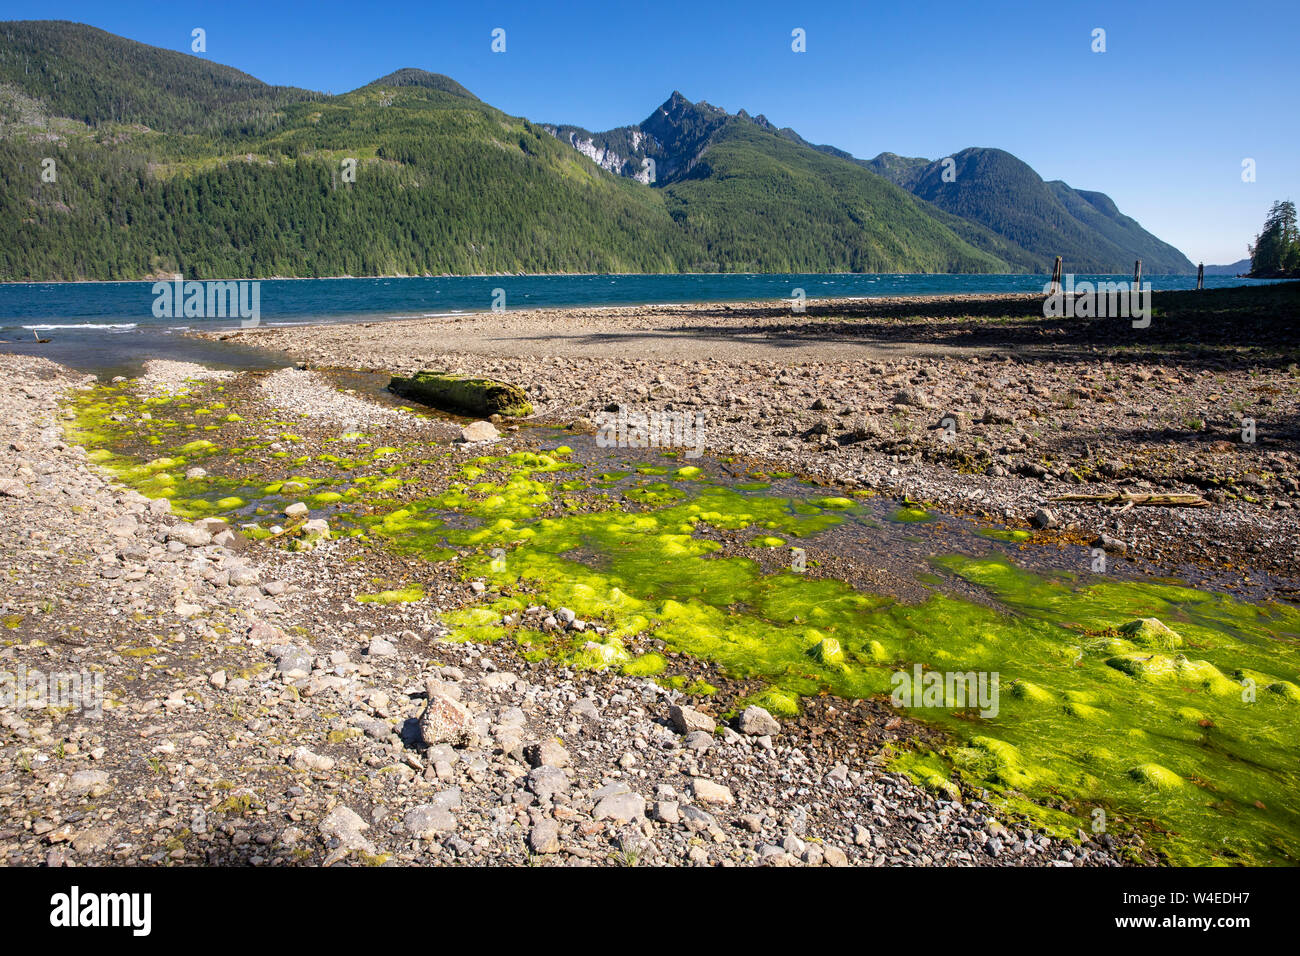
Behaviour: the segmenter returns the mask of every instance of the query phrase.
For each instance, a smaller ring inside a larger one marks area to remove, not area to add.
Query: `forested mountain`
[[[36,21],[0,23],[0,279],[138,278],[179,272],[193,278],[510,272],[835,271],[926,272],[1036,271],[1045,267],[1040,255],[1000,228],[900,187],[841,151],[808,145],[796,133],[744,113],[734,115],[675,93],[643,123],[599,135],[568,126],[542,126],[498,111],[446,76],[405,68],[338,97],[263,83],[248,75],[187,54],[153,48],[78,24]],[[1122,243],[1142,230],[1096,201],[1091,227],[1072,217],[1080,248],[1104,226]]]
[[[704,102],[692,104],[677,92],[643,123],[596,134],[573,126],[547,126],[548,130],[609,171],[646,180],[644,159],[654,159],[657,182],[670,191],[674,181],[692,173],[714,143],[731,136],[739,126],[748,125],[771,135],[771,139],[750,138],[755,149],[770,156],[779,151],[790,162],[825,172],[829,167],[811,154],[816,153],[865,168],[925,201],[920,210],[979,251],[1004,263],[1004,269],[1027,272],[1050,271],[1056,255],[1063,255],[1066,270],[1077,272],[1127,272],[1140,257],[1147,273],[1187,273],[1195,269],[1179,251],[1146,232],[1102,193],[1078,191],[1061,182],[1044,182],[1031,167],[1003,150],[968,149],[954,155],[950,182],[944,178],[945,162],[883,153],[872,160],[861,160],[834,146],[811,144],[790,128],[778,128],[761,115],[751,117],[743,110],[733,116]],[[778,139],[794,145],[796,150],[776,145]]]
[[[264,125],[277,109],[291,103],[323,99],[322,94],[294,88],[270,86],[240,71],[194,56],[141,44],[89,26],[62,21],[17,21],[0,23],[0,84],[10,85],[41,101],[52,115],[72,118],[88,124],[141,124],[165,132],[224,131],[233,127],[245,133]]]
[[[1067,272],[1127,272],[1135,259],[1142,259],[1146,273],[1187,273],[1195,270],[1191,262],[1178,250],[1142,229],[1137,222],[1119,212],[1113,201],[1103,193],[1077,190],[1060,181],[1044,182],[1032,168],[1006,151],[971,147],[951,156],[952,163],[900,157],[886,152],[865,163],[869,168],[943,210],[982,225],[1027,252],[1041,271],[1050,267],[1056,255],[1062,255]]]

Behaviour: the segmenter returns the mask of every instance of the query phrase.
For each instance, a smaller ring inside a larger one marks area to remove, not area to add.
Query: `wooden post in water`
[[[1204,286],[1204,264],[1200,263],[1198,267],[1197,281],[1196,290],[1203,290]]]
[[[1140,290],[1142,271],[1142,259],[1136,259],[1132,289],[1135,292]]]
[[[1055,260],[1049,294],[1056,294],[1061,292],[1062,264],[1062,257],[1058,255]]]

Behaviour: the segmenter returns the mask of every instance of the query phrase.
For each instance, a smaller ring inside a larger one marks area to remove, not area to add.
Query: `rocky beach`
[[[1251,602],[1294,599],[1300,546],[1295,290],[1284,286],[1244,301],[1236,292],[1161,295],[1146,335],[1112,320],[1043,320],[1040,297],[811,302],[801,314],[780,303],[490,313],[449,319],[250,330],[214,336],[293,354],[297,367],[243,373],[154,360],[137,379],[99,382],[38,358],[0,354],[0,562],[4,575],[0,670],[27,678],[27,705],[0,707],[0,857],[11,864],[936,865],[1110,866],[1170,860],[1140,816],[1099,831],[1088,799],[1020,800],[1020,758],[986,742],[949,750],[954,728],[898,711],[882,693],[847,693],[859,666],[839,663],[844,634],[813,645],[815,684],[792,708],[774,675],[673,637],[646,602],[683,585],[664,580],[618,606],[593,575],[581,584],[545,579],[548,544],[503,572],[505,551],[571,521],[596,552],[603,515],[625,522],[687,506],[695,474],[677,451],[622,478],[589,447],[601,417],[623,410],[700,415],[710,476],[800,484],[818,507],[771,512],[767,535],[780,545],[873,500],[990,527],[1085,578],[1100,551],[1132,582],[1178,579]],[[535,409],[528,419],[479,422],[409,407],[383,391],[388,376],[432,368],[519,385]],[[698,561],[697,545],[776,575],[785,555],[718,507],[668,545]],[[846,547],[820,554],[808,584],[843,579],[875,592],[892,573]],[[900,754],[950,753],[967,774],[943,775]],[[46,701],[30,699],[47,675],[78,675],[75,695],[47,681]],[[1167,495],[1189,496],[1198,507],[1149,505]],[[1259,843],[1282,855],[1297,850],[1276,834]],[[1166,785],[1145,763],[1125,777]],[[960,763],[973,748],[999,765]],[[102,714],[85,705],[102,686]],[[1297,680],[1286,661],[1278,686]]]

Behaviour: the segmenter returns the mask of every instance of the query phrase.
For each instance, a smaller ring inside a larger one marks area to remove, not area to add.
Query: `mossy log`
[[[470,379],[452,375],[439,371],[426,370],[409,377],[393,377],[388,385],[391,392],[443,411],[484,417],[495,414],[511,417],[524,417],[532,414],[533,409],[522,389],[517,386],[485,379]]]

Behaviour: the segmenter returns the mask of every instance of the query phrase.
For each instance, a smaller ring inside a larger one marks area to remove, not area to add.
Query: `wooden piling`
[[[1201,262],[1198,267],[1196,290],[1203,290],[1204,286],[1204,264]]]
[[[1062,256],[1055,256],[1055,261],[1049,293],[1053,295],[1061,292],[1062,266]]]
[[[1136,291],[1140,290],[1142,271],[1142,259],[1137,259],[1135,263],[1134,275],[1132,289]]]

